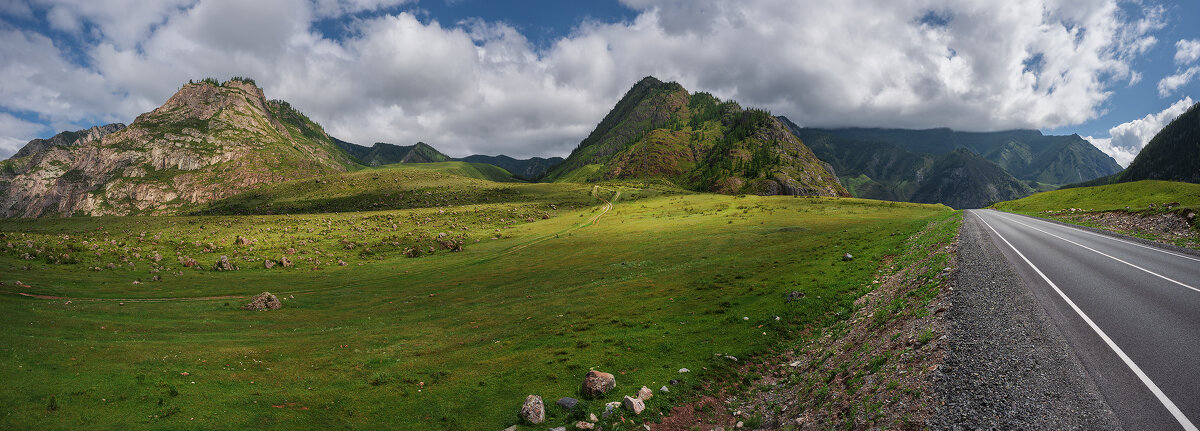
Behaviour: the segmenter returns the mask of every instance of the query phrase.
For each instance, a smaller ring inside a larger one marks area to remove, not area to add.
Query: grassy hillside
[[[812,152],[767,111],[744,108],[732,101],[722,101],[705,92],[690,94],[679,84],[646,77],[631,88],[594,130],[563,162],[548,172],[547,181],[601,181],[619,179],[653,179],[666,181],[691,190],[733,194],[829,196],[849,196],[845,189]]]
[[[561,204],[582,205],[592,199],[585,196],[591,185],[563,183],[548,183],[530,184],[517,182],[503,170],[490,165],[461,162],[437,163],[398,164],[315,178],[278,183],[269,185],[214,202],[194,212],[198,215],[301,214],[437,207],[504,202],[557,202]],[[483,178],[493,178],[509,182],[490,181]]]
[[[13,245],[0,249],[0,376],[1,428],[242,429],[360,428],[433,429],[500,429],[516,422],[515,414],[526,394],[540,394],[547,400],[548,424],[521,429],[544,429],[570,421],[552,401],[576,394],[583,374],[593,368],[615,373],[618,390],[584,406],[591,413],[643,385],[657,388],[676,378],[681,382],[647,402],[650,412],[605,425],[605,429],[630,429],[698,391],[693,385],[730,370],[726,355],[745,358],[777,348],[811,325],[822,326],[849,315],[855,299],[867,291],[882,261],[906,248],[907,238],[930,222],[956,216],[945,207],[844,199],[669,194],[626,202],[625,197],[653,191],[576,186],[555,191],[558,201],[485,203],[387,211],[281,216],[140,217],[0,221],[0,240]],[[282,311],[248,312],[237,307],[262,290],[284,297]],[[453,202],[460,189],[439,186],[424,194],[430,201]],[[231,273],[208,270],[221,254],[242,268]],[[533,184],[493,185],[497,199],[508,186],[525,197]],[[263,261],[287,256],[296,267],[265,269]],[[376,172],[362,171],[352,180],[366,184]],[[791,290],[806,293],[800,301],[784,301]],[[201,267],[184,267],[185,257],[197,260]],[[601,200],[616,201],[607,213]],[[574,210],[563,202],[586,203]],[[847,251],[858,258],[841,261]]]
[[[477,163],[461,161],[447,161],[445,162],[410,164],[403,165],[401,169],[412,169],[432,171],[478,179],[487,180],[497,182],[519,182],[521,181],[513,177],[511,173],[500,167],[484,163]]]
[[[1200,184],[1194,184],[1178,182],[1146,180],[1128,183],[1123,183],[1091,187],[1083,187],[1044,192],[1016,200],[997,203],[994,208],[1007,211],[1033,214],[1048,211],[1060,211],[1066,209],[1075,208],[1086,211],[1133,210],[1147,209],[1150,204],[1160,206],[1165,203],[1177,202],[1183,207],[1200,208]]]

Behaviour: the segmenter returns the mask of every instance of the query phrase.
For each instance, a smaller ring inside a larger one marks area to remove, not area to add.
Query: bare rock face
[[[265,100],[262,90],[246,80],[232,80],[225,83],[202,82],[186,84],[161,107],[138,117],[129,127],[117,124],[61,134],[48,140],[33,140],[14,157],[0,164],[0,217],[25,217],[95,215],[171,214],[263,184],[344,171],[352,163],[320,128],[284,102]]]
[[[277,310],[282,308],[282,304],[275,295],[268,292],[264,292],[252,298],[251,302],[241,308],[247,310],[256,311]]]
[[[614,374],[591,370],[585,376],[582,386],[581,391],[584,396],[588,398],[598,398],[615,388],[616,384]]]
[[[537,395],[528,395],[520,410],[519,414],[522,419],[532,424],[539,424],[545,421],[545,413],[543,399]]]

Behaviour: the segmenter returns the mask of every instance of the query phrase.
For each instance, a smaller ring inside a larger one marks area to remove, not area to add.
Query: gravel
[[[1119,422],[1057,328],[1028,288],[986,234],[982,225],[977,218],[966,215],[960,233],[958,260],[959,273],[956,286],[950,297],[946,359],[934,378],[934,389],[942,403],[928,424],[931,429],[974,430],[992,429],[1118,430]]]

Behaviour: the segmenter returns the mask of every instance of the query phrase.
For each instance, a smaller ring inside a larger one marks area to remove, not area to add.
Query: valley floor
[[[701,396],[707,383],[737,374],[724,357],[761,358],[851,316],[885,261],[902,253],[909,238],[934,221],[955,215],[945,207],[847,199],[738,196],[654,192],[619,187],[556,192],[515,204],[474,202],[414,209],[305,215],[90,218],[0,221],[0,291],[0,378],[9,383],[0,388],[0,428],[255,429],[373,428],[416,429],[499,429],[518,423],[516,413],[527,394],[540,394],[547,403],[547,423],[522,429],[572,424],[641,387],[661,388],[640,416],[624,413],[601,420],[606,429],[629,429],[656,422],[673,407]],[[616,374],[618,389],[569,413],[552,403],[562,396],[578,397],[580,380],[590,368]],[[264,290],[283,299],[283,310],[244,312],[238,306]],[[221,255],[240,268],[234,271],[211,270]]]

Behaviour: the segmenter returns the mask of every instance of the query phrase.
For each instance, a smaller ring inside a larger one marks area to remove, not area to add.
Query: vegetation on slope
[[[848,194],[816,156],[766,111],[745,110],[735,102],[723,102],[707,93],[688,94],[678,83],[664,83],[648,76],[634,86],[595,129],[566,160],[548,173],[546,180],[598,181],[616,179],[660,179],[688,189],[734,194],[739,193],[844,196]]]
[[[402,163],[430,163],[451,161],[452,159],[422,141],[409,146],[403,146],[385,143],[375,143],[371,148],[334,139],[334,143],[355,158],[358,163],[368,166],[378,166]]]
[[[0,221],[2,239],[13,244],[0,254],[0,290],[46,296],[1,295],[0,378],[9,383],[0,392],[8,413],[0,418],[2,428],[74,429],[80,426],[146,429],[395,427],[401,429],[499,429],[516,422],[515,413],[527,393],[547,399],[548,427],[575,422],[551,401],[576,394],[583,374],[594,367],[617,374],[618,389],[599,400],[583,402],[583,412],[601,413],[603,405],[643,385],[655,388],[680,380],[669,393],[657,393],[641,416],[611,419],[604,429],[633,429],[696,393],[698,385],[731,370],[725,355],[746,358],[768,351],[813,325],[820,327],[849,316],[886,256],[898,254],[906,238],[946,211],[943,207],[845,199],[669,195],[625,202],[628,191],[589,187],[580,199],[615,199],[616,207],[584,229],[578,226],[597,216],[600,207],[570,209],[545,203],[501,203],[371,212],[304,215],[104,218]],[[417,259],[403,256],[409,238],[439,239],[441,232],[463,232],[465,245],[459,253],[443,248]],[[262,290],[284,297],[283,310],[250,313],[236,308]],[[207,269],[222,254],[242,267],[226,273]],[[295,267],[266,269],[263,260],[293,257]],[[552,217],[528,223],[519,216],[544,213]],[[184,266],[181,255],[196,259],[204,269]],[[785,301],[791,291],[806,293],[800,301]],[[431,192],[430,200],[450,200]]]
[[[1134,160],[1118,177],[1119,182],[1146,180],[1182,181],[1192,183],[1200,183],[1200,104],[1196,104],[1165,127],[1140,151]]]
[[[478,155],[472,155],[463,158],[455,159],[456,160],[474,163],[483,163],[493,165],[501,168],[509,172],[515,177],[524,180],[539,180],[553,167],[563,162],[564,158],[558,157],[543,158],[541,157],[534,157],[527,159],[516,159],[503,155],[496,156]]]

